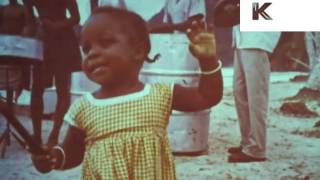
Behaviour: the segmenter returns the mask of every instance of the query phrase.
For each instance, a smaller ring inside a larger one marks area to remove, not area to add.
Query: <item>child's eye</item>
[[[106,48],[112,45],[115,41],[115,39],[111,38],[101,38],[99,41],[100,46],[104,48]]]

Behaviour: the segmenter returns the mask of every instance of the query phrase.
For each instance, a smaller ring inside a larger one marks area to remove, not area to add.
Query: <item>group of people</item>
[[[18,79],[16,84],[10,84],[10,88],[15,90],[14,100],[17,101],[22,89],[26,89],[31,90],[31,115],[33,123],[34,137],[35,141],[42,144],[41,131],[41,123],[43,116],[43,95],[46,87],[52,87],[53,81],[57,91],[57,101],[56,110],[53,117],[54,124],[48,140],[47,145],[50,146],[57,144],[59,132],[63,121],[63,117],[69,107],[70,101],[70,94],[71,74],[72,72],[81,70],[81,55],[78,40],[74,31],[73,26],[79,23],[79,13],[76,2],[72,0],[68,1],[62,0],[53,2],[49,1],[27,0],[8,0],[8,4],[0,7],[0,33],[5,35],[14,36],[23,36],[40,38],[43,42],[44,48],[44,60],[40,63],[29,63],[27,61],[16,64],[1,65],[1,73],[8,70],[11,72],[15,70],[13,74]],[[70,19],[66,17],[66,9],[71,13]],[[30,71],[31,64],[33,68],[32,74]],[[0,80],[1,84],[6,81]],[[35,13],[39,16],[37,19]],[[37,11],[33,11],[34,7]]]
[[[147,22],[137,14],[122,8],[117,8],[109,6],[97,7],[92,11],[90,16],[82,27],[81,38],[81,46],[83,54],[82,70],[91,81],[100,85],[99,89],[76,100],[69,109],[70,99],[70,89],[71,73],[80,70],[81,57],[77,39],[72,27],[79,22],[79,14],[75,0],[23,0],[28,12],[29,25],[36,23],[33,7],[37,9],[39,17],[37,21],[41,26],[41,37],[44,43],[44,61],[42,65],[35,69],[34,78],[35,85],[32,91],[31,105],[35,139],[41,143],[41,123],[43,108],[42,94],[45,88],[54,76],[57,90],[58,100],[54,117],[54,126],[49,138],[45,155],[32,155],[34,166],[41,172],[48,172],[54,169],[64,170],[77,166],[82,162],[82,173],[83,179],[176,179],[174,159],[171,153],[166,130],[171,110],[188,111],[196,111],[209,108],[219,103],[222,97],[223,87],[221,71],[221,62],[217,60],[215,39],[213,33],[206,30],[202,23],[193,23],[186,33],[190,41],[189,48],[191,53],[198,60],[201,71],[200,81],[198,87],[185,87],[175,84],[144,84],[138,80],[139,73],[144,62],[148,57],[151,46],[149,35],[149,28]],[[268,107],[268,86],[270,70],[268,55],[275,47],[280,36],[280,32],[240,32],[239,26],[233,26],[234,44],[234,93],[241,134],[241,141],[238,147],[229,148],[229,162],[253,162],[266,160],[266,126]],[[204,1],[198,0],[173,0],[168,2],[174,6],[180,3],[184,16],[190,16],[199,13],[190,11],[192,3],[202,3],[204,11]],[[67,134],[62,144],[58,145],[58,136],[63,120],[68,124]],[[168,14],[163,17],[172,23],[179,23],[176,16]],[[71,13],[69,18],[65,14],[66,9]],[[174,12],[177,8],[169,8],[166,10]],[[191,13],[186,15],[187,9]]]

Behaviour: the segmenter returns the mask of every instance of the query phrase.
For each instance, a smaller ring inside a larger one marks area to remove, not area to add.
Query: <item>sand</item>
[[[226,81],[223,100],[214,108],[211,114],[209,138],[208,143],[209,147],[208,151],[198,156],[177,156],[176,160],[177,178],[184,180],[227,179],[234,179],[238,180],[245,179],[267,179],[279,179],[283,180],[292,179],[299,179],[304,180],[309,179],[320,180],[320,128],[313,127],[315,123],[320,120],[320,116],[312,117],[296,117],[292,115],[283,114],[279,110],[284,98],[295,94],[304,84],[304,82],[289,82],[287,78],[278,78],[285,76],[287,77],[288,73],[273,73],[272,78],[273,80],[270,87],[270,106],[268,128],[268,136],[267,153],[268,161],[260,163],[237,163],[235,164],[227,162],[227,148],[231,146],[235,146],[239,144],[240,138],[239,128],[235,111],[231,85]],[[38,173],[33,167],[30,159],[30,155],[21,148],[13,138],[11,144],[7,149],[4,159],[0,159],[0,179],[3,180],[65,180],[63,179],[73,180],[80,179],[81,173],[81,167],[65,171],[53,171],[47,174]],[[31,131],[31,120],[25,115],[20,115],[18,119]],[[46,137],[50,131],[52,123],[51,121],[44,121],[44,126],[43,132]],[[0,132],[3,132],[5,125],[5,120],[0,120]]]

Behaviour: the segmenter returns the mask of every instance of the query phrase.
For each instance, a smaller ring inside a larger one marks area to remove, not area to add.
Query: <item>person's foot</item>
[[[236,147],[232,147],[228,148],[228,153],[232,154],[241,152],[242,150],[242,146],[238,146]]]
[[[254,157],[244,154],[246,153],[240,152],[239,153],[235,153],[228,156],[228,162],[231,163],[238,163],[255,162],[262,162],[267,160],[266,158]]]

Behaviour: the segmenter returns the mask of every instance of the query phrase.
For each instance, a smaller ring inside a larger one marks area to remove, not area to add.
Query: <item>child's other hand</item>
[[[31,158],[34,166],[39,172],[43,173],[47,173],[54,169],[58,168],[61,164],[62,162],[62,158],[63,158],[61,154],[58,149],[52,148],[51,149],[47,149],[44,151],[48,152],[43,155],[35,155],[33,154]]]
[[[199,24],[195,22],[192,27],[192,28],[187,30],[187,35],[190,41],[189,47],[191,54],[200,60],[215,60],[216,54],[216,47],[215,38],[214,34],[205,30],[204,25],[205,24]]]

